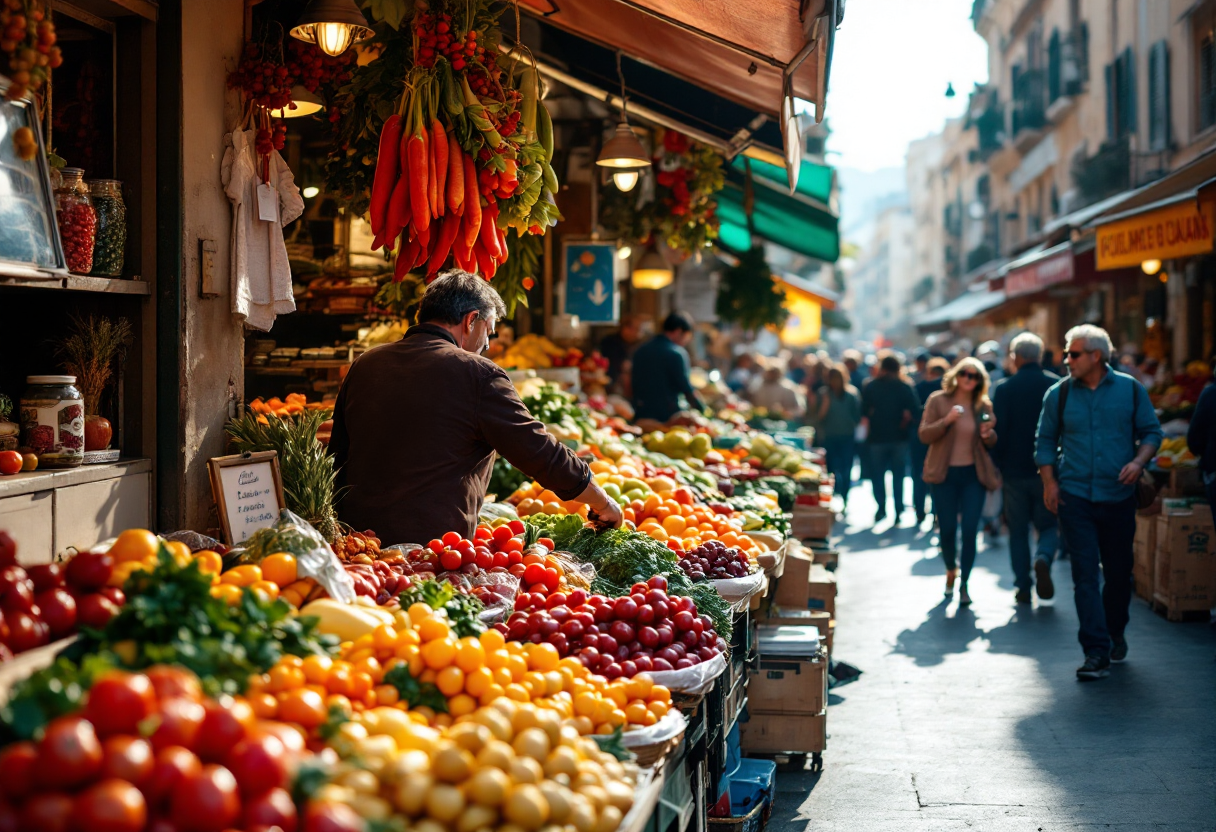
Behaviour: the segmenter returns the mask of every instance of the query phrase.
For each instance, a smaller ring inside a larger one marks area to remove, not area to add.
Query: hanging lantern
[[[673,282],[674,274],[673,269],[654,248],[649,248],[631,274],[632,284],[634,288],[656,290],[664,288]]]
[[[297,39],[315,44],[328,55],[337,56],[345,52],[349,45],[368,39],[374,32],[367,24],[366,19],[353,0],[312,0],[289,33]]]

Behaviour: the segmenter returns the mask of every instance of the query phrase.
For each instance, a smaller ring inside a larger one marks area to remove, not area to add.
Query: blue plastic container
[[[743,758],[730,779],[731,813],[736,817],[745,815],[755,807],[772,801],[775,790],[775,778],[776,764],[769,760]]]

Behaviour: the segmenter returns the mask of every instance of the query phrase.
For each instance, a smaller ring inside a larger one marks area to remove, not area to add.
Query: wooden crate
[[[1153,600],[1155,580],[1156,558],[1157,516],[1136,516],[1136,532],[1133,547],[1133,574],[1135,591],[1138,596],[1151,603]]]
[[[1156,563],[1155,561],[1153,603],[1170,621],[1179,621],[1192,617],[1201,617],[1216,605],[1216,530],[1213,526],[1211,508],[1196,505],[1190,513],[1164,514],[1157,518]]]

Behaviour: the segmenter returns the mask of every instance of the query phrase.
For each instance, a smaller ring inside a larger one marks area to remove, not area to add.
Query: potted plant
[[[90,314],[84,317],[73,315],[71,321],[71,332],[59,346],[57,352],[66,370],[77,378],[76,385],[80,390],[84,400],[85,426],[85,451],[96,451],[108,449],[112,436],[112,425],[99,411],[102,398],[117,365],[123,358],[133,339],[132,327],[126,318],[113,319]]]

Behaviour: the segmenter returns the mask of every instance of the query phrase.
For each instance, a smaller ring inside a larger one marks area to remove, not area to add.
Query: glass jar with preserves
[[[73,273],[88,275],[92,269],[97,220],[87,188],[83,181],[83,168],[63,168],[61,172],[63,182],[55,191],[57,220],[68,269]]]
[[[27,377],[27,387],[20,402],[22,444],[38,455],[40,468],[68,468],[80,466],[83,462],[85,429],[84,402],[81,392],[75,385],[77,377],[68,375],[36,375]]]
[[[125,204],[122,197],[121,182],[114,180],[89,180],[88,185],[97,222],[91,275],[116,278],[122,275],[127,232]]]

